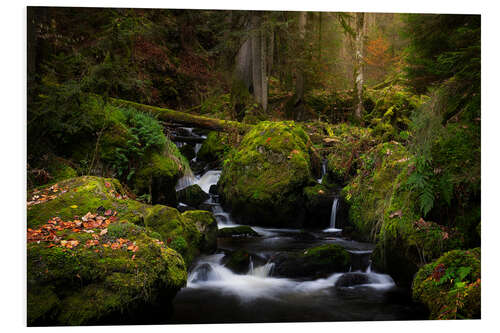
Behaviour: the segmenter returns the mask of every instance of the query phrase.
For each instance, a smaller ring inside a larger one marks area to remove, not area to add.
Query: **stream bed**
[[[283,322],[352,321],[389,320],[415,320],[426,319],[428,314],[421,306],[412,302],[408,291],[397,287],[392,278],[388,275],[372,271],[370,257],[373,250],[373,244],[353,241],[342,237],[341,229],[334,228],[338,205],[338,199],[333,200],[329,228],[322,230],[279,229],[251,226],[261,237],[218,238],[218,249],[216,253],[198,258],[189,269],[187,286],[178,293],[173,302],[173,314],[168,322],[177,324],[214,323],[260,323]],[[324,244],[337,244],[343,247],[349,252],[351,259],[351,267],[349,272],[333,272],[328,276],[318,278],[314,276],[294,278],[276,274],[273,259],[278,253],[289,252],[297,252]],[[206,170],[202,174],[185,176],[178,184],[178,189],[197,183],[206,193],[210,193],[210,187],[218,182],[220,175],[219,170]],[[205,204],[210,206],[220,228],[238,226],[218,202],[217,195],[210,194],[210,198]],[[250,263],[244,272],[235,272],[226,266],[228,257],[237,250],[243,250],[250,255]],[[356,276],[358,282],[346,286],[338,283],[346,274]]]

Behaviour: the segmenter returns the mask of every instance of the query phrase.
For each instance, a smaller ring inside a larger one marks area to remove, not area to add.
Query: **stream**
[[[173,302],[174,308],[170,323],[182,324],[209,323],[254,323],[287,322],[349,321],[388,320],[413,320],[426,319],[427,312],[411,301],[408,291],[397,287],[390,276],[371,269],[370,256],[373,250],[373,244],[355,241],[342,237],[342,230],[335,227],[339,202],[338,198],[333,198],[329,228],[321,230],[280,229],[251,226],[261,237],[218,238],[218,249],[216,253],[198,258],[189,268],[187,285],[178,293]],[[309,277],[293,278],[276,274],[273,259],[277,253],[288,252],[297,252],[324,244],[337,244],[343,247],[349,252],[351,259],[350,272],[335,272],[324,278]],[[221,170],[206,170],[199,175],[189,174],[182,178],[177,185],[178,190],[193,184],[198,184],[210,197],[205,204],[209,206],[214,214],[219,228],[238,226],[233,221],[230,213],[226,212],[218,202],[218,196],[209,193],[210,187],[218,182]],[[227,257],[236,250],[244,250],[250,255],[250,263],[246,272],[235,273],[225,265]],[[338,281],[348,276],[355,276],[358,282],[346,286]],[[180,207],[186,204],[180,203]]]

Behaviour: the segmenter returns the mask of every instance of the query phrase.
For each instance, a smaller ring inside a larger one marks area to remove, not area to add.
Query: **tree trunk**
[[[261,57],[261,43],[260,20],[260,16],[256,13],[252,13],[251,22],[252,30],[251,35],[252,67],[252,72],[253,94],[257,103],[262,105],[262,82]]]
[[[300,61],[299,65],[297,69],[295,99],[295,105],[296,105],[302,102],[304,93],[304,63],[305,57],[304,53],[305,49],[305,36],[307,16],[307,12],[300,12],[299,15],[298,25],[299,35],[299,44],[298,49],[300,52]]]
[[[118,107],[130,107],[153,115],[162,121],[177,123],[189,126],[208,129],[216,131],[229,132],[235,132],[244,133],[250,129],[253,125],[244,124],[236,121],[222,120],[200,116],[195,115],[184,112],[176,111],[168,109],[151,106],[121,99],[111,98],[107,98],[107,102]]]
[[[356,13],[355,22],[355,54],[354,75],[355,111],[355,116],[357,119],[361,119],[363,111],[363,101],[362,97],[364,80],[363,61],[364,53],[363,55],[364,41],[364,13]]]
[[[268,99],[268,89],[267,66],[267,56],[266,47],[267,39],[265,33],[261,29],[260,34],[260,67],[261,89],[261,103],[264,111],[268,110],[267,109]]]

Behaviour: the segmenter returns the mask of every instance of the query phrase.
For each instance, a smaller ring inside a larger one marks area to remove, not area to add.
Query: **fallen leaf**
[[[389,218],[400,217],[402,216],[402,212],[403,211],[399,210],[397,211],[396,211],[390,214],[389,217]]]
[[[101,236],[105,235],[108,231],[107,227],[106,229],[104,229],[101,231],[99,235]]]
[[[71,205],[70,208],[71,208],[75,209],[79,207],[76,205]]]

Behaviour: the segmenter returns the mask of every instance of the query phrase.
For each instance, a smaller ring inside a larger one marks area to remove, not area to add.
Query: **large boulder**
[[[194,184],[177,191],[177,195],[178,201],[193,207],[198,207],[205,201],[211,197],[205,192],[204,192],[198,184]]]
[[[342,247],[336,244],[327,244],[308,249],[302,252],[286,252],[280,253],[271,259],[275,264],[275,274],[279,276],[294,278],[306,277],[311,278],[316,278],[325,277],[336,272],[345,272],[349,267],[350,257],[348,252]]]
[[[422,267],[418,272],[414,280],[412,289],[413,297],[427,306],[430,311],[430,319],[457,319],[464,318],[469,319],[474,318],[478,319],[481,315],[481,275],[480,248],[468,250],[457,250],[449,251],[435,261]]]
[[[159,205],[152,206],[130,199],[121,184],[116,179],[87,176],[69,179],[48,187],[38,189],[28,193],[28,245],[27,249],[28,263],[28,325],[77,325],[101,323],[123,323],[123,312],[133,323],[161,308],[167,309],[176,292],[187,282],[187,266],[198,253],[214,251],[216,246],[217,226],[212,214],[205,211],[191,211],[181,214],[173,208]]]
[[[234,217],[239,221],[245,224],[254,224],[278,226],[300,225],[304,219],[304,204],[302,189],[306,186],[314,184],[312,173],[312,162],[314,154],[312,144],[304,130],[293,122],[274,122],[264,121],[253,127],[243,138],[237,149],[231,152],[225,161],[222,174],[219,182],[220,194],[225,205],[230,208]]]

